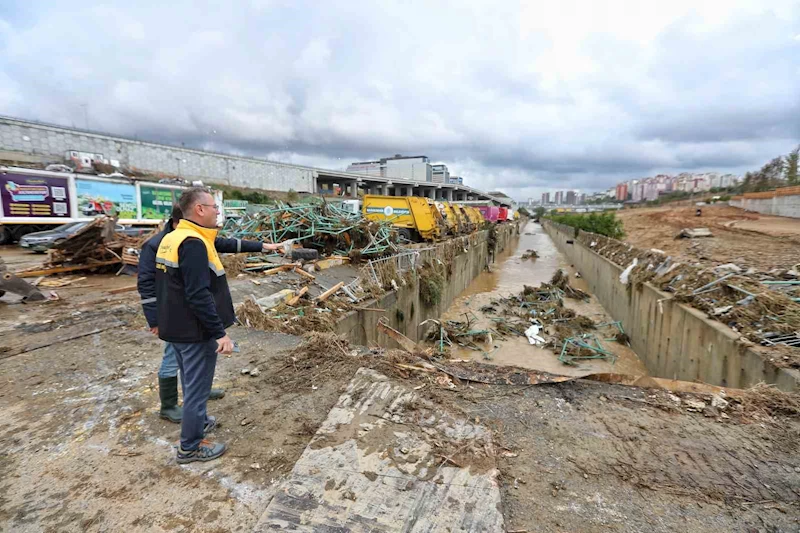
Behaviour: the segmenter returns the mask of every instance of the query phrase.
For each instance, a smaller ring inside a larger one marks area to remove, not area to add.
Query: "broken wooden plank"
[[[23,278],[45,276],[60,273],[84,270],[88,270],[105,266],[115,265],[120,263],[119,259],[118,260],[106,261],[90,264],[73,265],[64,267],[57,267],[46,269],[19,272],[14,274],[18,277]]]
[[[286,265],[282,265],[275,268],[269,269],[260,273],[263,275],[270,275],[275,274],[281,272],[285,272],[292,269],[297,265],[293,264],[288,264]]]
[[[314,300],[318,302],[323,302],[327,300],[331,296],[340,290],[344,286],[344,282],[340,282],[320,295]]]
[[[386,312],[386,309],[377,308],[361,307],[353,307],[354,310],[363,311],[382,312]]]
[[[131,292],[137,289],[137,285],[133,284],[135,285],[131,285],[107,291],[110,294],[118,294],[127,292]]]
[[[417,349],[417,344],[412,340],[398,331],[390,327],[386,321],[386,317],[381,317],[377,325],[378,330],[396,341],[402,348],[411,353],[415,353]]]
[[[289,477],[279,487],[254,529],[256,533],[344,531],[355,533],[422,533],[448,531],[492,533],[505,531],[496,464],[496,453],[491,433],[487,428],[452,414],[420,398],[417,392],[370,369],[360,368],[295,465]]]
[[[299,303],[300,298],[308,292],[308,287],[306,286],[299,290],[297,294],[288,301],[288,305],[293,306],[297,305],[297,303]]]
[[[54,280],[45,280],[38,285],[42,287],[53,288],[59,288],[64,287],[73,283],[87,279],[86,276],[82,276],[82,277],[70,279]]]
[[[303,277],[304,277],[311,280],[315,280],[316,278],[315,276],[307,272],[301,268],[300,267],[296,267],[295,266],[294,271],[295,272]]]

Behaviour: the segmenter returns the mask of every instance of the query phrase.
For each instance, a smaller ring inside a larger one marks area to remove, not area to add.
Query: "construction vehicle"
[[[446,224],[439,210],[433,201],[427,198],[418,197],[367,195],[363,196],[363,214],[368,220],[389,221],[397,228],[400,235],[407,240],[417,242],[424,240],[430,241],[438,239],[446,232]]]

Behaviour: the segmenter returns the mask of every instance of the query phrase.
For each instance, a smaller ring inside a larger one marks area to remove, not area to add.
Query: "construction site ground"
[[[745,269],[751,267],[765,272],[775,268],[790,268],[800,262],[800,220],[759,214],[724,205],[701,206],[702,216],[696,217],[696,207],[678,207],[672,206],[648,208],[625,209],[618,212],[618,216],[623,222],[626,235],[624,240],[635,246],[646,249],[656,248],[687,261],[716,264],[733,263]],[[675,239],[681,229],[704,227],[711,230],[713,237],[692,239]]]
[[[0,435],[0,523],[3,531],[202,531],[206,532],[251,531],[363,360],[339,355],[332,364],[333,349],[289,357],[302,338],[235,326],[230,332],[242,351],[219,359],[215,383],[228,391],[224,399],[208,404],[222,424],[211,437],[228,443],[230,450],[220,461],[178,466],[174,457],[180,427],[158,418],[157,372],[163,344],[146,330],[135,291],[110,296],[107,290],[132,284],[132,277],[89,276],[84,287],[58,289],[61,301],[25,306],[6,296],[0,304],[0,413],[4,422]],[[456,381],[455,388],[437,386],[424,373],[408,372],[393,375],[442,408],[484,425],[493,430],[506,531],[582,532],[607,531],[796,531],[800,525],[800,420],[757,409],[733,412],[692,407],[693,396],[585,381],[532,386],[485,385]],[[244,278],[231,281],[236,302],[256,291],[273,292]],[[257,375],[241,373],[258,367]]]

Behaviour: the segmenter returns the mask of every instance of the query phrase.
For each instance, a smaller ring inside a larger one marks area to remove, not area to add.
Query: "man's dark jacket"
[[[155,235],[144,244],[139,258],[137,288],[141,298],[141,302],[148,325],[151,328],[158,326],[157,313],[155,280],[156,264],[156,253],[163,237],[172,231],[172,224],[168,221],[163,231]],[[248,253],[261,252],[263,243],[255,241],[245,241],[238,239],[217,238],[214,242],[217,253],[233,253],[244,252]]]

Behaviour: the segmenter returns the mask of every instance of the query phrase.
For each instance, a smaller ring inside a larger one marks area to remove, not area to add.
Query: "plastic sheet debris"
[[[539,335],[540,329],[541,329],[539,325],[533,324],[525,331],[525,335],[531,345],[542,345],[546,344],[547,340]]]
[[[628,284],[630,274],[634,268],[638,265],[638,258],[634,258],[631,264],[620,274],[619,279],[622,284]]]

